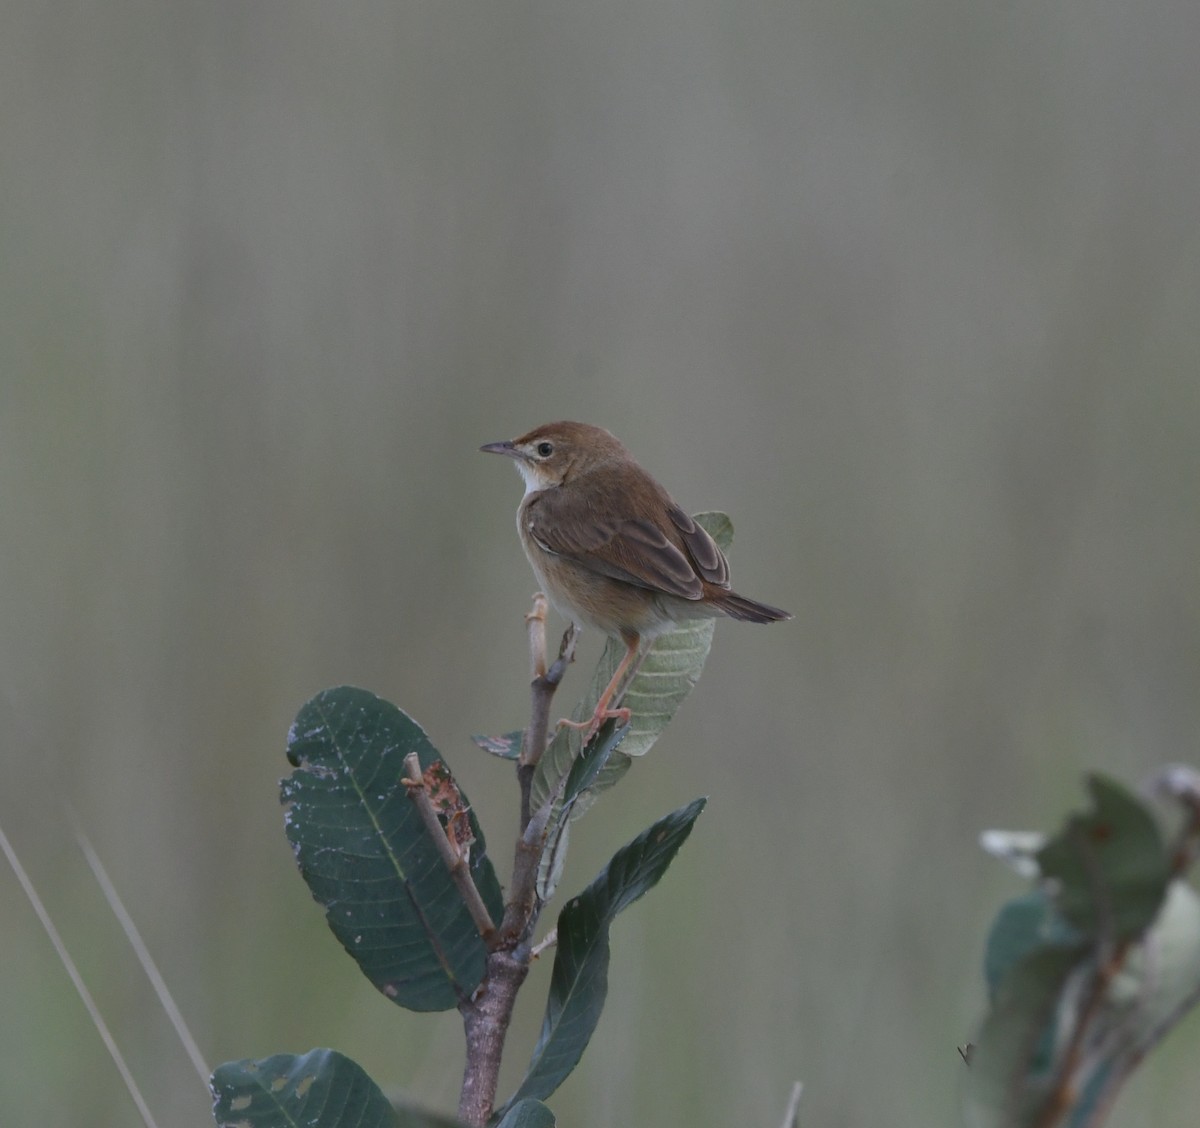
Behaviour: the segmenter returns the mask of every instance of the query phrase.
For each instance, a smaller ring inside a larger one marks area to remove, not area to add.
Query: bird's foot
[[[606,720],[611,719],[617,719],[618,727],[629,723],[632,714],[629,708],[622,707],[616,709],[598,706],[590,719],[586,721],[575,721],[567,719],[560,719],[557,724],[559,728],[565,727],[583,731],[582,741],[585,745],[592,739]]]

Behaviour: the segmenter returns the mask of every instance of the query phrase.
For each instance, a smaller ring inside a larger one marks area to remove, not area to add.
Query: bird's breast
[[[556,610],[579,625],[597,628],[612,636],[625,636],[631,633],[649,637],[660,633],[674,622],[674,617],[655,593],[640,586],[604,575],[572,556],[554,552],[533,535],[528,518],[529,498],[518,509],[517,526],[523,548],[540,586]]]

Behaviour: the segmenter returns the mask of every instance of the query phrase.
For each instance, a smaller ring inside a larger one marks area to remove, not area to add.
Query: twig
[[[548,948],[556,946],[557,942],[557,928],[552,928],[539,943],[533,946],[530,952],[531,959],[537,959]]]
[[[557,657],[547,670],[545,662],[544,612],[541,620],[537,619],[538,599],[545,600],[539,593],[529,617],[532,664],[534,674],[531,684],[531,717],[518,763],[518,781],[521,794],[520,827],[523,832],[530,819],[530,793],[533,775],[547,744],[551,701],[569,665],[573,660],[578,631],[573,622],[564,633]],[[536,649],[535,636],[540,635],[541,646],[540,659]],[[540,664],[543,672],[537,673]]]
[[[537,882],[545,857],[551,819],[557,813],[565,817],[570,811],[561,807],[561,800],[570,775],[562,775],[550,795],[526,822],[516,845],[510,896],[501,926],[498,947],[509,941],[513,942],[524,941],[529,935],[536,921],[541,908]],[[562,842],[561,833],[555,837],[553,848]],[[527,793],[523,790],[523,799],[528,799]]]
[[[578,631],[573,622],[564,633],[557,658],[549,667],[545,667],[545,645],[544,621],[535,618],[530,616],[531,653],[534,647],[534,636],[539,633],[542,647],[540,659],[535,655],[531,664],[534,671],[531,683],[531,717],[519,763],[536,766],[546,746],[549,726],[549,706],[569,664],[573,661]]]
[[[1098,919],[1096,953],[1096,968],[1084,992],[1075,1023],[1055,1071],[1054,1081],[1033,1124],[1033,1128],[1053,1128],[1071,1107],[1076,1098],[1077,1080],[1076,1075],[1091,1026],[1101,1012],[1111,984],[1121,970],[1132,947],[1130,939],[1113,943],[1113,909],[1090,841],[1073,824],[1071,833],[1091,886]]]
[[[546,673],[546,632],[545,625],[548,606],[548,601],[543,593],[537,592],[533,597],[533,606],[525,618],[528,628],[531,668],[531,679],[536,679]]]
[[[1077,1098],[1075,1075],[1090,1026],[1100,1013],[1112,983],[1121,970],[1132,946],[1129,940],[1119,943],[1111,956],[1098,964],[1078,1013],[1078,1017],[1056,1072],[1055,1081],[1036,1118],[1032,1123],[1033,1128],[1053,1128],[1070,1109]]]
[[[480,934],[487,941],[495,934],[496,928],[474,882],[466,858],[450,841],[440,822],[424,783],[417,753],[409,752],[404,761],[409,797],[414,803],[427,830],[445,864]]]
[[[466,1034],[467,1052],[457,1117],[467,1125],[483,1127],[493,1112],[503,1047],[518,991],[528,972],[532,954],[526,940],[536,924],[541,908],[536,882],[545,839],[545,817],[531,818],[530,797],[533,775],[546,745],[552,698],[574,656],[577,628],[572,624],[564,634],[556,660],[547,668],[545,664],[545,598],[539,593],[528,616],[531,669],[531,717],[516,770],[521,796],[520,832],[516,843],[510,894],[500,927],[488,939],[489,952],[485,976],[474,997],[459,1004]]]
[[[798,1122],[798,1108],[803,1089],[803,1082],[797,1081],[793,1085],[782,1123],[782,1128],[797,1128]]]
[[[514,859],[511,892],[496,942],[497,947],[514,947],[529,933],[535,923],[541,907],[536,892],[536,883],[544,842],[544,834],[532,835],[526,833],[517,840]]]

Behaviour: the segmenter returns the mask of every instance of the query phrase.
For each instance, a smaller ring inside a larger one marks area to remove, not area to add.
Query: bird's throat
[[[518,460],[515,465],[525,484],[525,492],[523,496],[527,497],[532,493],[544,488],[543,484],[538,481],[536,467],[523,460]]]

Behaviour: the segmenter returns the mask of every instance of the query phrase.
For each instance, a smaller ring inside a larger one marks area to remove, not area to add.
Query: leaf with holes
[[[280,1054],[263,1060],[240,1060],[219,1065],[210,1079],[214,1119],[220,1128],[286,1128],[301,1124],[314,1128],[400,1128],[401,1124],[416,1126],[419,1122],[398,1121],[389,1101],[358,1064],[331,1049],[317,1049],[303,1055]]]
[[[519,758],[524,735],[522,731],[517,731],[495,736],[475,735],[470,738],[476,746],[489,753],[500,758],[514,761]]]
[[[303,875],[315,899],[325,907],[329,926],[375,987],[400,1005],[417,1011],[447,1010],[472,993],[484,975],[487,948],[403,784],[405,755],[416,751],[423,770],[440,759],[422,729],[397,707],[360,688],[340,687],[319,693],[301,709],[289,735],[287,753],[296,770],[280,784],[287,833]],[[471,834],[470,871],[492,918],[499,922],[503,911],[502,894],[477,820],[468,812]]]

